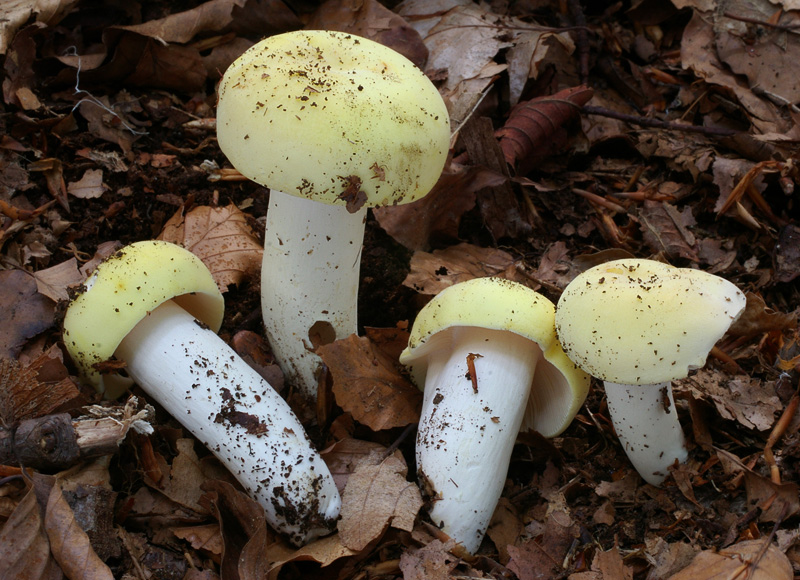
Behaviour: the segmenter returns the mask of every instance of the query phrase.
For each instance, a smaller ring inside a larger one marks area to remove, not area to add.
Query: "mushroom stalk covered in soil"
[[[82,292],[70,303],[64,319],[64,343],[82,375],[108,396],[117,396],[132,380],[214,453],[250,495],[264,507],[267,522],[295,545],[302,545],[333,530],[340,505],[340,497],[327,466],[313,448],[299,420],[275,390],[215,334],[222,320],[225,303],[210,273],[199,259],[183,248],[166,242],[146,241],[127,246],[98,266],[84,285]],[[113,357],[124,362],[128,378],[113,374],[99,375],[96,367]]]
[[[308,397],[315,397],[321,361],[314,348],[357,332],[356,307],[361,250],[368,207],[407,203],[425,196],[440,177],[449,149],[449,116],[441,96],[422,71],[394,50],[355,35],[333,31],[303,30],[272,36],[251,47],[228,68],[220,84],[217,117],[218,145],[241,174],[270,189],[262,270],[262,309],[267,336],[288,381]]]
[[[410,367],[417,385],[424,386],[424,398],[416,445],[418,474],[422,490],[432,499],[431,520],[472,554],[478,550],[503,489],[513,447],[520,429],[537,431],[550,438],[566,429],[588,393],[589,377],[568,360],[554,334],[554,305],[541,295],[520,284],[497,278],[481,278],[457,284],[440,292],[418,314],[407,346],[399,360]]]
[[[604,381],[610,416],[621,443],[632,464],[646,482],[660,486],[674,462],[683,463],[688,455],[672,392],[671,380],[686,377],[691,369],[702,367],[711,349],[743,311],[746,303],[744,294],[726,279],[698,270],[677,268],[654,260],[624,259],[600,264],[580,274],[567,286],[558,303],[556,314],[557,333],[566,352],[582,369]]]

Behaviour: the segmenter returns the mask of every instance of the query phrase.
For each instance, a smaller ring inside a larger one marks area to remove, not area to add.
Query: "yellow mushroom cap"
[[[356,35],[333,31],[306,30],[274,35],[252,46],[227,69],[220,84],[217,114],[217,134],[220,148],[243,175],[269,188],[331,204],[359,203],[374,206],[411,202],[427,194],[439,178],[448,153],[450,136],[449,115],[440,94],[424,73],[410,61],[392,49]],[[367,196],[362,202],[352,199],[360,190]]]
[[[453,327],[475,327],[513,332],[536,343],[545,357],[537,364],[522,426],[522,430],[535,430],[547,437],[557,436],[569,425],[588,394],[590,377],[576,366],[565,354],[556,336],[554,327],[555,307],[548,299],[523,285],[505,279],[488,277],[475,279],[456,284],[442,291],[419,311],[411,332],[408,347],[400,354],[400,363],[411,366],[417,385],[424,385],[427,368],[427,358],[435,349],[446,348],[447,330]]]
[[[701,270],[683,269],[652,260],[624,259],[600,264],[578,275],[563,292],[557,306],[556,325],[558,336],[568,355],[584,370],[603,380],[624,384],[653,384],[687,376],[690,369],[703,366],[710,350],[742,312],[746,302],[744,294],[729,281]]]
[[[161,241],[141,241],[122,248],[97,267],[68,307],[63,324],[63,335],[65,346],[82,375],[108,398],[116,398],[131,384],[118,375],[101,375],[94,366],[110,359],[124,338],[148,313],[163,303],[171,299],[215,332],[220,328],[224,313],[224,300],[211,274],[202,261],[189,251],[177,245]]]

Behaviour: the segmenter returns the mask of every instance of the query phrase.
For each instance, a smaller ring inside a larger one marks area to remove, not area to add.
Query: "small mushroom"
[[[556,436],[568,426],[587,395],[590,378],[568,359],[557,340],[554,328],[554,306],[549,300],[521,284],[498,278],[479,278],[456,284],[440,292],[418,313],[407,346],[399,360],[410,367],[417,385],[424,386],[424,397],[416,444],[418,474],[422,488],[432,499],[431,520],[472,554],[479,547],[502,491],[514,444],[520,429],[538,431],[546,437]]]
[[[315,397],[321,361],[314,348],[357,332],[356,308],[361,250],[368,207],[408,203],[426,195],[440,177],[449,149],[449,114],[437,90],[423,72],[396,51],[359,36],[335,31],[301,30],[269,37],[250,48],[227,69],[220,84],[217,114],[217,138],[221,149],[241,174],[270,189],[262,272],[262,307],[267,336],[288,381],[310,398]]]
[[[301,423],[277,392],[216,335],[224,315],[224,301],[210,272],[196,256],[181,247],[166,242],[144,241],[126,246],[97,267],[67,309],[63,326],[64,344],[83,377],[108,398],[117,397],[134,381],[216,455],[255,500],[265,508],[267,522],[297,546],[331,532],[339,513],[340,497],[326,464],[312,447]],[[128,378],[112,371],[120,365],[109,362],[113,357],[123,362]],[[104,366],[113,372],[104,374],[98,370]]]
[[[745,295],[728,281],[703,271],[677,268],[654,260],[624,259],[598,265],[578,275],[563,292],[556,309],[556,326],[559,339],[570,358],[587,372],[604,381],[609,412],[617,434],[630,461],[645,481],[659,486],[668,474],[668,469],[676,461],[683,463],[688,456],[672,393],[671,380],[686,377],[691,369],[702,367],[711,349],[745,308]]]

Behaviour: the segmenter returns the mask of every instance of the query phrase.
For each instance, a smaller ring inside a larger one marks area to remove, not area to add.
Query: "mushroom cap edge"
[[[96,364],[109,360],[127,334],[151,311],[171,298],[196,318],[215,332],[220,328],[224,313],[224,299],[207,267],[198,257],[182,247],[168,242],[150,240],[133,243],[120,249],[97,266],[68,306],[63,323],[63,340],[68,352],[84,378],[107,398],[116,398],[128,388],[130,381],[116,374],[103,375],[95,368]]]
[[[718,276],[699,270],[679,268],[654,260],[626,258],[597,265],[579,274],[562,293],[556,309],[556,332],[568,356],[586,372],[603,380],[623,384],[651,384],[686,377],[691,369],[703,366],[710,350],[745,309],[746,297],[734,284]]]
[[[555,309],[550,300],[524,285],[503,278],[483,277],[458,283],[441,291],[420,310],[412,328],[408,346],[400,355],[399,362],[412,368],[412,378],[423,389],[427,367],[426,358],[438,341],[429,339],[455,326],[479,327],[513,332],[536,343],[544,355],[537,365],[530,394],[527,403],[521,430],[535,430],[546,437],[554,437],[565,430],[588,395],[591,377],[573,363],[565,354],[556,336],[554,327]]]

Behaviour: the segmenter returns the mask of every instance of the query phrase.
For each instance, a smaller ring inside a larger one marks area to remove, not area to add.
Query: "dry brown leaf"
[[[771,522],[785,520],[800,511],[800,486],[792,482],[779,484],[772,481],[749,468],[735,455],[725,450],[716,448],[715,450],[720,462],[727,473],[744,473],[748,509],[760,508],[759,520]]]
[[[568,513],[559,509],[554,509],[549,512],[541,530],[540,537],[526,541],[518,546],[508,546],[508,551],[511,557],[507,567],[516,574],[520,580],[543,580],[554,577],[563,572],[562,563],[569,549],[577,535],[577,525],[572,520]]]
[[[494,248],[485,248],[464,243],[441,250],[437,250],[432,253],[417,251],[411,258],[410,271],[403,284],[422,294],[431,295],[437,294],[442,290],[457,283],[475,278],[500,275],[513,266],[514,258],[505,251]]]
[[[264,555],[270,571],[274,571],[289,562],[302,561],[314,561],[324,567],[343,557],[353,556],[357,553],[349,549],[343,544],[338,534],[321,538],[299,549],[294,549],[282,542],[276,542],[269,545]]]
[[[766,306],[764,299],[758,294],[751,292],[746,292],[746,308],[729,329],[730,335],[753,337],[771,331],[784,331],[794,329],[797,325],[797,313],[784,313],[775,311]]]
[[[376,0],[328,0],[317,9],[305,25],[306,29],[315,29],[334,30],[356,34],[389,47],[405,56],[423,70],[429,53],[418,32],[411,28],[404,19],[384,6]]]
[[[800,228],[795,224],[788,224],[781,231],[774,250],[775,278],[777,282],[790,282],[800,275]]]
[[[103,173],[102,169],[87,169],[79,181],[69,182],[67,186],[67,192],[73,196],[80,199],[88,199],[97,198],[103,195],[107,188],[103,182]]]
[[[646,201],[639,214],[643,239],[654,253],[662,252],[670,258],[685,258],[696,262],[699,261],[696,251],[697,240],[689,228],[697,225],[690,206],[686,206],[683,211],[679,211],[674,205],[664,202]]]
[[[53,558],[57,561],[66,576],[71,580],[90,578],[100,580],[113,580],[114,577],[110,569],[98,556],[92,547],[88,536],[76,522],[74,514],[64,497],[60,483],[57,479],[51,489],[47,503],[44,519],[44,527],[48,537]]]
[[[603,580],[633,580],[633,570],[629,567],[624,566],[622,558],[616,546],[606,551],[601,550],[596,553],[591,567],[601,573]]]
[[[194,448],[194,439],[186,438],[179,438],[175,444],[178,453],[174,458],[170,467],[163,466],[163,472],[169,475],[161,479],[156,489],[173,501],[197,513],[207,513],[206,509],[198,502],[204,493],[201,486],[206,479]]]
[[[13,425],[22,420],[34,418],[76,407],[86,402],[78,387],[71,379],[63,361],[63,354],[60,348],[55,344],[24,367],[16,361],[8,359],[0,359],[0,419],[7,425]]]
[[[432,244],[442,244],[457,240],[460,223],[463,215],[475,206],[476,192],[482,188],[496,186],[501,184],[508,178],[484,167],[466,166],[451,164],[440,177],[433,189],[424,197],[412,203],[372,209],[377,221],[386,232],[405,247],[412,250],[428,250]]]
[[[54,478],[34,474],[33,484],[7,520],[0,529],[0,578],[39,580],[59,580],[64,577],[61,570],[51,554],[49,541],[43,525],[40,505],[37,499],[37,488],[45,499]]]
[[[317,352],[327,366],[333,379],[333,391],[337,404],[345,411],[351,413],[354,419],[375,431],[408,425],[418,420],[422,397],[421,391],[398,372],[396,364],[367,338],[352,335],[317,348]]]
[[[735,578],[746,578],[750,580],[792,580],[793,576],[792,566],[787,557],[772,544],[765,545],[765,540],[751,540],[738,543],[718,551],[714,550],[705,550],[696,555],[691,564],[676,574],[670,576],[668,580],[729,580]]]
[[[404,580],[451,580],[451,572],[460,564],[459,559],[450,552],[455,546],[455,542],[451,539],[446,544],[439,540],[433,540],[420,549],[404,551],[401,555],[399,566],[402,572]]]
[[[336,443],[323,452],[324,459],[334,479],[338,490],[342,493],[346,486],[348,479],[360,464],[367,462],[374,452],[384,452],[386,448],[378,443],[352,438],[346,438]]]
[[[678,391],[687,388],[695,399],[711,400],[722,417],[729,420],[734,420],[749,429],[764,431],[771,428],[774,423],[776,415],[783,409],[783,405],[775,393],[772,382],[743,376],[734,377],[708,369],[701,369],[689,378],[675,381],[674,388]]]
[[[185,213],[183,208],[174,214],[165,225],[158,239],[182,245],[200,258],[210,270],[221,291],[226,292],[230,284],[238,284],[248,277],[255,275],[259,271],[263,250],[247,221],[245,214],[232,204],[225,207],[198,206]]]
[[[67,288],[81,284],[85,278],[80,272],[76,258],[70,258],[69,260],[53,266],[33,273],[39,293],[44,295],[56,302],[69,299]]]
[[[499,560],[501,564],[507,564],[510,558],[508,551],[508,545],[514,546],[518,544],[521,535],[524,529],[520,516],[516,508],[508,498],[501,497],[496,506],[487,530],[486,535],[494,544],[499,553]]]
[[[380,538],[389,526],[411,532],[416,516],[423,504],[419,488],[413,483],[406,480],[408,468],[401,456],[397,453],[382,460],[383,452],[373,452],[370,458],[359,465],[349,479],[342,497],[341,519],[338,525],[339,534],[344,545],[353,551],[361,551],[374,541]]]
[[[222,553],[223,549],[223,545],[222,538],[218,524],[206,524],[206,525],[175,527],[171,528],[172,533],[177,537],[188,542],[194,549],[201,550],[213,556],[218,560]]]

